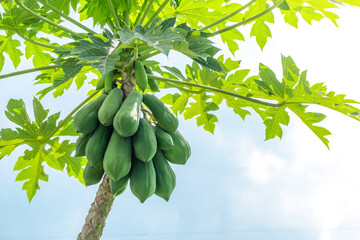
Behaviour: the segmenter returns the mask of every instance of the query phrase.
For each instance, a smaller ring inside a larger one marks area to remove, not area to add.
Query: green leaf
[[[282,107],[275,108],[271,107],[266,110],[265,113],[267,117],[264,122],[265,127],[266,125],[265,136],[265,140],[272,139],[276,137],[277,135],[281,140],[283,132],[281,127],[280,124],[282,124],[286,126],[290,123],[290,118],[288,114],[285,110],[286,110],[286,106],[282,106]]]
[[[278,81],[276,77],[274,72],[266,66],[262,64],[260,64],[259,69],[259,75],[266,86],[272,90],[272,92],[283,99],[284,97],[284,84]]]
[[[307,105],[297,104],[290,104],[286,106],[295,113],[310,129],[326,146],[329,150],[329,144],[328,146],[329,141],[325,136],[331,135],[331,133],[326,129],[322,127],[314,125],[315,124],[320,122],[326,117],[324,114],[313,112],[306,112]]]
[[[23,54],[22,53],[18,48],[20,47],[20,41],[16,40],[17,39],[12,39],[12,36],[4,36],[0,35],[0,56],[2,56],[2,58],[0,62],[0,70],[1,72],[4,62],[5,58],[4,57],[4,53],[6,53],[10,58],[15,68],[20,64],[20,58]]]
[[[59,74],[61,75],[55,77],[53,85],[53,88],[56,88],[65,83],[76,76],[81,70],[85,65],[85,63],[84,62],[79,60],[76,58],[67,58],[61,65],[61,69],[63,70],[63,74]]]
[[[39,188],[39,180],[47,181],[48,177],[44,170],[44,162],[49,166],[55,169],[63,171],[66,165],[67,172],[70,177],[73,176],[84,184],[83,175],[83,167],[86,162],[83,158],[75,157],[71,156],[75,148],[75,143],[71,143],[67,140],[60,142],[59,136],[78,136],[70,120],[59,128],[59,130],[53,134],[53,132],[57,126],[57,121],[61,113],[56,113],[48,116],[49,111],[44,108],[38,99],[33,98],[33,109],[35,118],[35,122],[31,121],[27,113],[23,100],[17,100],[11,99],[7,106],[7,110],[5,113],[7,118],[21,127],[14,130],[8,128],[0,130],[0,159],[7,155],[10,155],[18,146],[27,144],[30,149],[25,150],[24,155],[19,157],[14,167],[14,171],[20,171],[15,181],[25,181],[23,185],[23,190],[26,190],[30,202]]]
[[[32,59],[34,67],[41,67],[50,65],[51,62],[52,64],[53,59],[50,54],[46,53],[45,52],[45,51],[49,51],[49,49],[32,43],[27,41],[25,41],[26,48],[25,49],[25,57],[28,59],[32,57],[33,55],[33,59]],[[39,39],[35,39],[38,41],[39,41]]]
[[[271,37],[271,33],[270,29],[265,22],[274,23],[274,16],[272,12],[270,12],[256,19],[251,29],[250,36],[255,36],[257,42],[261,49],[263,49],[267,42],[267,37]],[[250,6],[248,11],[245,14],[245,19],[249,18],[266,10],[270,6],[267,4],[267,0],[257,0],[254,4]]]

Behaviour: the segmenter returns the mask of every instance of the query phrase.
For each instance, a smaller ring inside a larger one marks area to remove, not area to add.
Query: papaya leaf
[[[20,46],[20,41],[16,40],[17,39],[12,39],[12,36],[4,36],[0,35],[0,56],[3,56],[1,57],[0,66],[0,71],[1,71],[4,64],[5,56],[4,58],[4,53],[6,53],[10,58],[15,68],[20,64],[20,57],[24,54],[18,49]]]
[[[265,127],[266,125],[265,134],[265,140],[271,139],[276,137],[277,135],[281,140],[283,132],[281,127],[280,124],[282,124],[286,126],[288,125],[290,121],[290,117],[286,111],[286,106],[282,106],[282,107],[275,108],[271,107],[266,110],[265,113],[267,117],[266,118],[264,122]]]
[[[60,113],[56,113],[49,116],[49,110],[45,109],[37,98],[33,98],[33,109],[35,121],[31,120],[26,110],[25,104],[23,100],[19,100],[11,99],[8,103],[5,113],[8,119],[18,125],[19,127],[14,130],[9,128],[0,129],[0,159],[11,154],[19,145],[27,145],[28,149],[24,151],[24,155],[20,156],[14,166],[14,171],[19,171],[15,181],[25,181],[22,189],[26,191],[30,202],[40,187],[39,181],[48,181],[48,176],[45,172],[44,163],[50,167],[63,171],[66,165],[67,172],[70,177],[72,176],[77,179],[82,183],[84,183],[82,174],[83,170],[82,166],[87,162],[82,158],[70,156],[75,149],[75,144],[65,140],[61,142],[59,136],[78,136],[72,125],[72,120],[62,125],[57,132],[53,132],[57,126]],[[50,138],[48,141],[44,140]]]

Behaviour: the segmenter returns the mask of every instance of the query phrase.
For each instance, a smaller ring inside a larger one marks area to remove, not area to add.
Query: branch
[[[209,33],[209,37],[211,37],[225,32],[233,29],[240,26],[252,21],[266,14],[276,8],[284,2],[284,0],[279,0],[278,2],[271,7],[260,13],[254,16],[244,20],[238,23],[225,28],[217,31],[210,34]]]
[[[214,22],[199,29],[196,31],[203,31],[208,29],[226,20],[239,13],[254,3],[257,0],[252,0],[237,10],[222,18]]]
[[[75,25],[81,28],[89,33],[95,34],[97,33],[82,24],[79,22],[78,22],[67,15],[63,13],[56,8],[46,2],[46,0],[38,0],[42,5],[50,9],[57,14],[69,21]]]
[[[111,0],[107,0],[108,5],[112,15],[114,19],[116,29],[120,29],[121,27],[118,19],[114,8]]]
[[[8,74],[0,75],[0,79],[6,78],[18,75],[34,72],[48,69],[60,68],[62,66],[56,65],[50,65],[52,66],[47,66],[35,68],[25,70],[21,71],[13,72]]]
[[[52,131],[50,135],[43,139],[43,142],[47,142],[69,119],[84,105],[100,91],[102,90],[100,89],[98,90],[97,90],[89,96],[77,106],[61,121],[59,123],[57,127]]]
[[[32,39],[28,37],[23,34],[18,30],[15,30],[16,34],[20,37],[24,39],[24,40],[40,46],[47,48],[53,49],[57,49],[57,47],[52,45],[40,42]]]
[[[160,77],[153,75],[147,74],[148,78],[151,78],[166,82],[170,82],[178,84],[185,85],[202,88],[203,89],[209,90],[213,92],[216,92],[232,96],[248,101],[264,105],[272,107],[280,107],[284,105],[286,103],[282,102],[277,104],[273,103],[266,102],[259,100],[251,98],[241,95],[231,92],[227,91],[217,88],[209,86],[197,84],[195,83],[187,82],[174,79],[172,79]]]
[[[146,16],[149,10],[153,3],[153,0],[150,0],[150,1],[147,6],[143,14],[142,15],[140,20],[138,24],[139,24],[141,25],[145,19]]]
[[[73,35],[77,34],[73,31],[54,22],[42,16],[41,16],[34,12],[30,9],[23,5],[19,0],[15,0],[16,3],[22,8],[26,11],[30,13],[32,15],[42,20],[65,31]]]
[[[152,22],[158,15],[163,9],[170,0],[165,0],[163,3],[153,15],[149,20],[144,26],[144,28],[148,27]]]

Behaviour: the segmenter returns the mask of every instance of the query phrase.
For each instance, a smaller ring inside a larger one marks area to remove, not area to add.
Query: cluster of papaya
[[[81,133],[76,142],[76,156],[86,156],[88,161],[84,171],[84,179],[87,186],[98,183],[106,172],[109,177],[109,182],[112,194],[119,195],[126,189],[129,181],[131,190],[136,197],[142,202],[154,194],[159,196],[168,201],[175,187],[176,177],[169,163],[180,164],[185,164],[191,153],[190,146],[177,129],[178,125],[178,120],[174,114],[162,101],[152,94],[143,94],[137,91],[131,91],[125,99],[123,89],[115,87],[106,93],[105,89],[99,97],[82,107],[75,115],[73,120],[74,128]],[[150,121],[141,115],[141,111],[151,113]],[[146,105],[149,110],[145,110],[142,104]]]

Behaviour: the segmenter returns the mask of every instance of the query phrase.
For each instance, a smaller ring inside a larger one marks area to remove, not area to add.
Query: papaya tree
[[[9,99],[5,111],[6,118],[18,127],[0,129],[0,159],[10,155],[13,159],[15,149],[22,147],[13,168],[19,172],[15,181],[23,181],[23,188],[30,202],[39,189],[41,181],[48,181],[49,177],[44,168],[66,171],[69,177],[73,177],[86,186],[101,182],[78,239],[100,239],[114,199],[129,186],[133,194],[143,203],[151,196],[156,195],[168,201],[175,187],[176,176],[170,164],[184,165],[191,156],[190,145],[178,129],[179,123],[177,116],[196,120],[196,125],[213,134],[219,120],[216,111],[223,107],[229,108],[243,120],[250,115],[259,115],[265,126],[265,139],[281,138],[284,134],[282,128],[290,123],[290,113],[299,118],[328,149],[330,130],[318,125],[325,117],[324,113],[308,111],[308,106],[314,105],[329,109],[360,121],[359,103],[327,89],[324,83],[311,84],[307,78],[307,71],[301,71],[290,56],[281,56],[282,73],[276,73],[264,64],[260,63],[255,75],[250,75],[250,70],[240,67],[240,60],[246,62],[246,56],[239,60],[234,57],[240,42],[250,38],[243,35],[243,25],[251,28],[250,37],[255,37],[258,46],[263,50],[271,34],[269,24],[275,22],[275,16],[284,18],[285,22],[296,28],[300,19],[308,23],[326,18],[337,25],[338,16],[332,11],[341,5],[360,6],[359,0],[251,0],[247,2],[212,0],[118,0],[36,0],[2,0],[0,20],[0,71],[9,60],[16,69],[27,58],[34,68],[22,69],[0,75],[1,79],[37,72],[34,84],[42,89],[34,93],[32,104],[34,119],[30,118],[23,99]],[[43,106],[42,98],[52,95],[55,100],[75,85],[78,90],[84,87],[86,82],[92,88],[79,104],[61,120],[59,112],[54,113]],[[164,66],[159,56],[168,56],[172,51],[180,54],[189,62],[183,70],[176,66]]]

